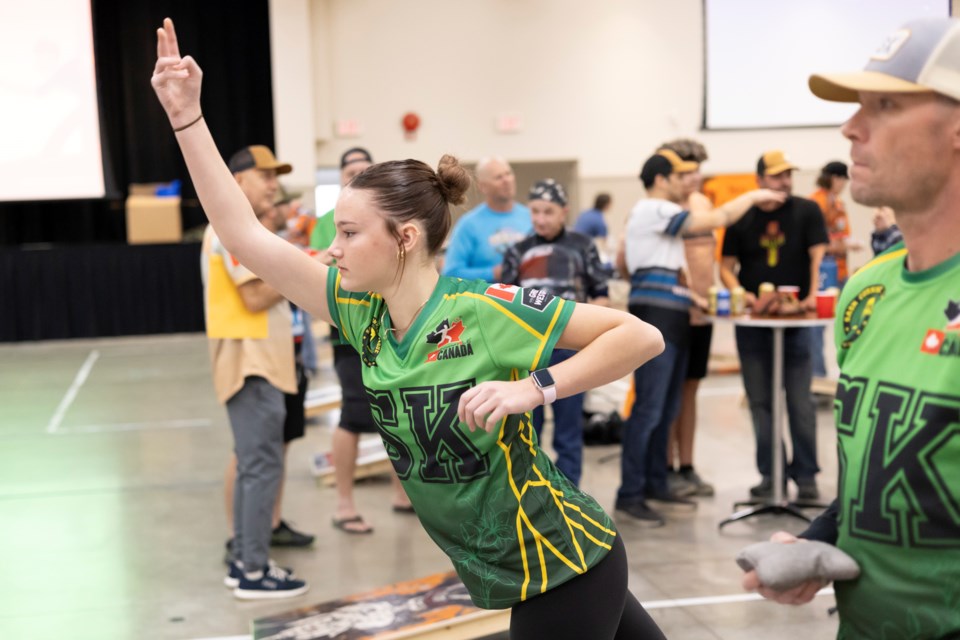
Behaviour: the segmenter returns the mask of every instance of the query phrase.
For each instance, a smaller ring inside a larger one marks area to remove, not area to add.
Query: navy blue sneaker
[[[232,589],[237,588],[243,575],[242,562],[238,561],[233,561],[228,564],[228,573],[223,581],[225,587]],[[293,568],[281,567],[282,570],[288,574],[291,579],[295,577]],[[267,561],[271,567],[276,566],[275,562],[272,559]]]
[[[264,572],[257,572],[256,577],[241,573],[238,586],[234,590],[234,597],[245,600],[286,598],[299,596],[307,592],[309,588],[305,581],[295,579],[284,569],[275,565],[269,565]]]

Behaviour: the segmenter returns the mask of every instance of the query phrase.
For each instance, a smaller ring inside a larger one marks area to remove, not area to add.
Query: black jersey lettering
[[[389,457],[398,476],[402,481],[409,478],[414,462],[410,450],[395,432],[398,428],[397,411],[392,394],[388,391],[377,391],[366,389],[374,419]]]
[[[957,532],[960,527],[960,491],[954,481],[941,473],[960,450],[960,398],[931,394],[896,385],[881,383],[877,388],[870,413],[875,428],[869,443],[868,456],[861,473],[858,497],[851,501],[851,535],[891,545],[917,547],[960,548]]]
[[[441,385],[400,389],[400,394],[422,456],[419,467],[420,478],[426,483],[462,483],[488,475],[490,466],[487,456],[473,445],[467,433],[463,431],[457,412],[458,402],[462,393],[473,386],[472,380]]]

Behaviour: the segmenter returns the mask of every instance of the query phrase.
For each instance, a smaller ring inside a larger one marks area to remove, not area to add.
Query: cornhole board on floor
[[[258,619],[253,622],[253,640],[472,640],[509,630],[510,610],[485,610],[474,607],[465,587],[453,571],[385,586],[372,591],[297,609],[277,615]]]
[[[304,405],[305,413],[306,417],[313,417],[341,407],[342,400],[342,396],[340,387],[324,387],[326,388],[312,389],[308,390],[305,398]]]
[[[373,437],[361,437],[358,444],[358,454],[354,476],[356,479],[360,479],[388,473],[392,466],[380,437]],[[333,486],[335,482],[333,459],[331,450],[314,454],[311,460],[311,468],[318,485],[325,486]]]

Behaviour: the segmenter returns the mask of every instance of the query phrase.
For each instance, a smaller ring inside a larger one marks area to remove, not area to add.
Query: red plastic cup
[[[817,293],[816,300],[816,310],[818,318],[830,318],[834,317],[837,297],[836,291],[832,290],[826,290]]]

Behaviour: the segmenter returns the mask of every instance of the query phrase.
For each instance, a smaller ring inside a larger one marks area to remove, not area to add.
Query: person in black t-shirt
[[[752,207],[737,223],[728,228],[724,238],[721,267],[721,279],[727,288],[744,287],[748,306],[755,304],[760,283],[769,282],[777,286],[798,286],[801,303],[806,308],[814,309],[819,267],[828,242],[826,226],[818,205],[813,201],[792,195],[792,172],[796,167],[788,162],[781,151],[770,151],[761,156],[757,168],[757,180],[760,186],[790,195],[784,203]],[[812,374],[809,328],[785,329],[784,340],[784,383],[794,459],[784,467],[798,485],[798,498],[812,501],[820,495],[814,477],[819,471],[816,455],[816,413],[810,389]],[[753,497],[763,498],[772,496],[772,461],[771,450],[772,428],[772,332],[766,328],[736,327],[736,338],[744,384],[750,406],[756,438],[756,462],[763,481],[749,491]]]

